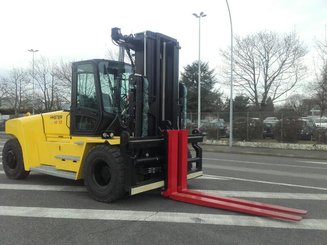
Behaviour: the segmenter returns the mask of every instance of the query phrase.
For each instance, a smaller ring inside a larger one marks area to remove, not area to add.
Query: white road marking
[[[31,207],[0,206],[0,216],[28,217],[41,218],[74,219],[85,220],[130,221],[153,222],[181,223],[218,225],[233,226],[258,227],[270,228],[289,229],[320,230],[327,230],[327,219],[305,219],[299,222],[286,222],[282,221],[250,216],[232,215],[217,215],[213,214],[191,213],[162,212],[152,211],[113,210],[72,209],[58,208]]]
[[[259,192],[237,191],[229,191],[207,190],[200,190],[198,191],[205,192],[224,196],[235,197],[260,198],[266,199],[264,198],[271,199],[287,199],[310,200],[318,200],[323,201],[327,200],[327,194],[316,193],[289,193],[267,192]],[[0,190],[9,190],[32,191],[47,191],[70,192],[87,192],[86,188],[83,186],[48,185],[39,185],[17,184],[0,184]]]
[[[316,164],[327,165],[327,161],[322,162],[320,161],[307,161],[299,160],[297,161],[305,163]]]
[[[231,180],[235,180],[248,182],[261,183],[275,185],[285,186],[296,187],[308,189],[324,190],[327,191],[327,188],[321,187],[311,186],[299,185],[286,183],[278,182],[265,181],[259,180],[249,179],[239,178],[227,176],[219,176],[213,175],[213,177],[212,179],[215,180],[217,176],[218,177],[226,178]],[[208,176],[207,179],[210,179],[210,176],[212,175],[205,175]]]
[[[206,169],[220,169],[233,171],[251,173],[270,175],[282,176],[291,177],[303,178],[321,180],[327,180],[327,178],[326,174],[317,174],[301,172],[293,173],[295,172],[289,172],[277,170],[273,170],[269,169],[270,170],[264,169],[256,169],[248,167],[227,166],[221,165],[209,164],[205,164]]]
[[[225,177],[219,176],[208,175],[204,175],[195,179],[208,179],[213,180],[211,179],[218,180],[228,180],[230,179]]]
[[[225,159],[207,158],[203,158],[203,160],[213,161],[222,162],[242,163],[254,164],[259,165],[273,166],[282,167],[289,167],[298,168],[317,169],[327,169],[326,167],[321,168],[323,167],[304,166],[295,165],[287,164],[283,164],[269,163],[259,162],[247,161],[235,160]],[[306,161],[298,161],[301,162],[306,163],[323,164],[327,164],[327,163],[316,162]]]
[[[83,186],[69,186],[61,185],[63,186],[55,185],[39,185],[19,184],[0,184],[0,189],[5,190],[14,190],[33,191],[53,191],[72,192],[86,192],[86,188]]]
[[[217,195],[225,196],[230,197],[238,197],[253,198],[257,198],[278,199],[287,199],[308,200],[316,200],[323,201],[327,200],[327,194],[307,193],[291,193],[269,192],[260,192],[238,191],[229,191],[207,190],[199,190],[199,191]]]
[[[227,176],[208,175],[205,175],[197,179],[201,179],[200,178],[207,180],[235,180],[248,182],[261,183],[275,185],[286,186],[302,188],[307,189],[323,190],[326,191],[327,189],[327,188],[322,187],[310,186],[300,185],[285,183],[279,182],[275,182],[258,180],[250,179],[238,178]],[[0,171],[0,174],[5,174],[4,171]],[[49,186],[48,188],[50,188]]]

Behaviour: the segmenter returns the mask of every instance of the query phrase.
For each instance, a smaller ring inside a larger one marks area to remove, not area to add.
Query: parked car
[[[233,136],[236,138],[243,140],[250,140],[262,138],[263,126],[263,124],[260,118],[255,118],[239,117],[235,119],[233,123]]]
[[[315,125],[320,128],[327,128],[327,118],[323,117],[321,118],[319,118],[314,121]]]
[[[273,139],[274,138],[275,128],[276,123],[270,122],[264,122],[263,125],[263,138],[269,137]]]
[[[201,124],[200,131],[207,134],[209,138],[216,138],[225,137],[226,135],[226,127],[225,123],[223,119],[215,119],[217,120],[207,121],[202,121]]]
[[[312,119],[304,118],[297,119],[301,125],[301,129],[299,137],[299,139],[306,140],[312,140],[314,136],[316,129],[316,125]]]
[[[279,120],[277,117],[276,117],[266,117],[263,122],[264,123],[270,123],[275,124],[280,121]]]

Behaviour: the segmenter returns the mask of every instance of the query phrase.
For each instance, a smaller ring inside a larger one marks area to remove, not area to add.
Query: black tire
[[[95,200],[103,202],[112,202],[120,199],[125,196],[126,192],[124,186],[124,179],[125,173],[124,160],[121,156],[119,148],[107,145],[99,145],[92,148],[88,154],[85,160],[84,167],[84,183],[89,193]]]
[[[26,178],[29,174],[30,173],[29,171],[25,171],[24,167],[24,163],[21,146],[17,139],[13,138],[14,139],[9,139],[5,144],[3,149],[2,156],[3,168],[5,173],[8,178],[13,179],[22,179]]]

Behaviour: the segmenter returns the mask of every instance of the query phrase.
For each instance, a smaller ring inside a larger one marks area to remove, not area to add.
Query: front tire
[[[13,179],[22,179],[26,178],[29,174],[30,173],[29,171],[25,171],[24,166],[24,161],[20,144],[17,139],[9,139],[5,144],[4,146],[2,155],[3,157],[2,162],[3,160],[3,168],[5,173],[8,178]]]
[[[91,149],[85,160],[84,167],[84,183],[89,193],[95,200],[103,202],[112,202],[120,199],[125,196],[126,192],[124,186],[124,179],[125,173],[124,160],[121,156],[119,148],[107,145],[97,145]]]

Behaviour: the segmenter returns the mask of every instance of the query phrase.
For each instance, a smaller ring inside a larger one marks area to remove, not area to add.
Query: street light
[[[200,44],[201,40],[201,17],[205,17],[207,15],[202,12],[200,12],[200,14],[193,13],[193,14],[197,19],[198,17],[199,23],[199,40],[198,57],[198,129],[200,128],[201,112],[201,66],[200,68],[201,61],[200,56],[201,48]]]
[[[34,116],[34,92],[35,74],[34,59],[34,54],[40,50],[29,49],[29,50],[27,51],[32,52],[32,79],[33,77],[32,84],[32,113]]]
[[[231,36],[231,52],[230,57],[231,55],[230,74],[231,72],[230,79],[230,122],[229,141],[229,147],[232,147],[233,141],[233,32],[232,19],[230,10],[228,2],[228,0],[226,0],[226,3],[228,10],[230,22]]]

